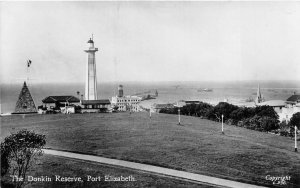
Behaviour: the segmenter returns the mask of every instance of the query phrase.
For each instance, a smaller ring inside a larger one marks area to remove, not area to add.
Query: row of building
[[[124,111],[128,111],[137,112],[141,110],[139,104],[143,97],[135,96],[125,96],[123,91],[123,87],[121,84],[118,88],[118,96],[113,96],[111,100],[107,99],[91,100],[81,100],[76,97],[71,95],[55,96],[48,96],[42,100],[42,105],[36,108],[34,101],[27,86],[25,81],[21,91],[16,105],[14,114],[35,113],[45,114],[46,113],[56,113],[60,112],[63,113],[67,113],[104,112]]]
[[[43,105],[38,108],[38,113],[42,114],[51,111],[55,111],[65,113],[82,113],[105,112],[128,111],[137,112],[141,110],[139,104],[143,97],[129,95],[125,96],[123,91],[123,87],[121,84],[118,88],[118,96],[113,96],[111,100],[107,99],[91,100],[81,100],[76,97],[72,96],[49,96],[42,100]]]

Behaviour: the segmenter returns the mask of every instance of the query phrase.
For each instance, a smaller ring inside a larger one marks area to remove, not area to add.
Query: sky
[[[17,83],[23,81],[27,77],[26,62],[29,58],[32,62],[28,75],[31,82],[44,83],[54,82],[69,83],[84,83],[87,55],[84,51],[88,46],[87,42],[92,35],[96,46],[99,50],[96,54],[96,61],[98,82],[151,81],[232,81],[255,80],[300,80],[300,2],[232,2],[225,2],[0,2],[0,41],[1,83]]]

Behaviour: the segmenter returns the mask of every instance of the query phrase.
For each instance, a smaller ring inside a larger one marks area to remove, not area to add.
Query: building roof
[[[174,108],[174,105],[172,104],[154,104],[154,108],[157,109],[171,108]]]
[[[186,100],[185,103],[200,103],[200,100]]]
[[[300,95],[293,95],[287,99],[287,102],[295,102],[300,101]]]
[[[61,102],[76,103],[81,101],[77,98],[73,96],[49,96],[42,100],[43,103],[52,103]]]
[[[273,107],[284,107],[285,105],[285,101],[281,100],[268,100],[270,101],[266,101],[261,103],[257,103],[258,106],[263,106],[265,105]]]
[[[81,103],[83,105],[104,105],[111,104],[109,100],[110,99],[102,99],[98,100],[82,100]]]

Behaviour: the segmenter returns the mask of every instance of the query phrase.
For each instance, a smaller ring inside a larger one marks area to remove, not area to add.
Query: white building
[[[114,97],[112,97],[111,103],[112,107],[116,106],[118,107],[118,111],[129,111],[136,112],[141,111],[139,104],[141,102],[142,98],[137,96],[124,96],[123,93],[123,86],[121,85],[119,85],[118,90],[118,95]]]
[[[279,100],[273,100],[262,102],[258,104],[255,105],[260,106],[266,105],[271,106],[272,106],[279,117],[279,121],[289,121],[295,113],[300,112],[300,95],[293,95],[286,100],[287,101]]]
[[[281,114],[283,121],[284,119],[289,121],[292,117],[294,113],[300,112],[300,95],[297,95],[295,94],[293,95],[286,100],[286,107],[282,109],[282,114]]]

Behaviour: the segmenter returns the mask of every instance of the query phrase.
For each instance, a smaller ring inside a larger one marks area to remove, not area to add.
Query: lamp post
[[[180,108],[178,108],[178,121],[179,121],[178,125],[180,125]]]
[[[67,110],[66,103],[65,101],[65,114],[67,114]]]
[[[297,127],[295,126],[294,130],[295,128],[295,152],[297,152]]]
[[[224,115],[222,114],[221,118],[222,116],[222,134],[224,134],[224,130],[223,121]]]

